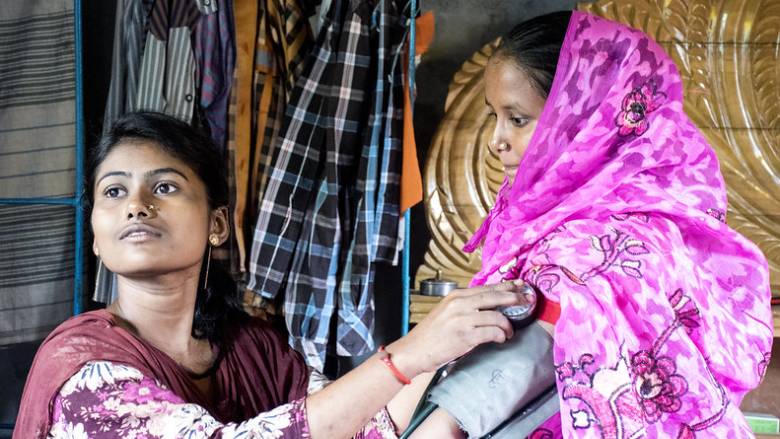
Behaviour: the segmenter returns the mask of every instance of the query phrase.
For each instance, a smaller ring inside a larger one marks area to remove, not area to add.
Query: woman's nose
[[[127,219],[138,218],[148,218],[146,219],[154,218],[157,214],[156,206],[152,203],[145,199],[145,197],[137,196],[128,201],[127,210]]]
[[[489,142],[488,146],[493,153],[497,155],[510,149],[508,143],[497,138],[493,137]]]
[[[509,145],[506,140],[506,136],[503,132],[501,127],[500,120],[497,120],[494,128],[492,137],[490,139],[488,144],[489,148],[494,154],[498,155],[503,152],[507,151],[509,149]]]

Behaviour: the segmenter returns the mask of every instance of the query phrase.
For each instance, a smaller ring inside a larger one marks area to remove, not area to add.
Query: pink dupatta
[[[555,329],[555,362],[561,406],[560,417],[553,419],[535,433],[536,437],[629,438],[642,433],[648,437],[747,437],[751,433],[738,407],[745,394],[760,383],[769,361],[773,334],[771,320],[768,266],[758,247],[725,224],[726,190],[714,151],[684,112],[681,78],[672,60],[654,41],[635,29],[586,14],[574,12],[564,41],[552,89],[514,183],[501,191],[492,213],[465,248],[472,251],[484,240],[482,269],[473,279],[472,286],[520,277],[533,284],[549,298],[561,303],[561,315]]]

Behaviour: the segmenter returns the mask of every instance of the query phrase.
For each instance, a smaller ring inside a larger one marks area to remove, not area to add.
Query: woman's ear
[[[215,234],[219,239],[219,244],[216,246],[223,244],[228,239],[230,232],[229,216],[227,207],[223,206],[212,210],[211,214],[209,232],[209,236]]]
[[[100,255],[99,252],[99,248],[98,248],[95,240],[93,238],[93,243],[92,247],[94,255],[97,257],[101,256]]]

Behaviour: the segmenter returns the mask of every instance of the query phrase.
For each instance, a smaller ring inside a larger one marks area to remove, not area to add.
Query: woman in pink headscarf
[[[539,437],[617,438],[650,437],[748,437],[753,436],[738,407],[743,397],[760,383],[769,361],[772,339],[769,280],[766,260],[755,245],[726,225],[726,191],[715,152],[684,112],[681,78],[672,60],[651,38],[631,28],[583,13],[553,13],[521,24],[506,37],[488,63],[485,74],[486,104],[496,123],[490,147],[503,163],[507,176],[488,218],[466,246],[468,252],[482,246],[483,265],[471,285],[491,284],[518,277],[535,286],[547,301],[560,303],[560,316],[553,328],[555,365],[561,412],[533,434]]]

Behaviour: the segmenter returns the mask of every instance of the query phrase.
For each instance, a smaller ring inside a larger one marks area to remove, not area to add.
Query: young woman
[[[759,384],[768,364],[773,335],[767,262],[756,246],[726,225],[726,191],[715,153],[683,111],[682,80],[672,60],[653,40],[635,29],[579,12],[550,14],[519,25],[502,42],[485,69],[486,107],[496,123],[490,147],[502,162],[507,175],[490,215],[465,248],[470,252],[482,245],[483,266],[472,282],[473,287],[520,278],[535,286],[548,300],[560,303],[561,314],[554,327],[554,357],[561,412],[538,430],[538,437],[628,438],[635,437],[752,437],[738,406],[745,394]]]
[[[219,156],[209,139],[182,122],[156,113],[134,113],[120,119],[100,143],[94,155],[88,185],[95,253],[118,278],[118,299],[106,309],[75,316],[55,329],[40,347],[27,380],[15,431],[14,438],[66,437],[167,438],[247,437],[298,438],[395,437],[396,431],[403,430],[433,370],[485,342],[502,342],[512,335],[511,324],[495,307],[524,303],[513,283],[459,291],[448,298],[411,332],[324,389],[322,376],[306,368],[301,355],[289,348],[286,341],[261,321],[250,319],[240,308],[235,285],[210,259],[211,249],[228,239],[229,225],[227,211],[228,191]]]

